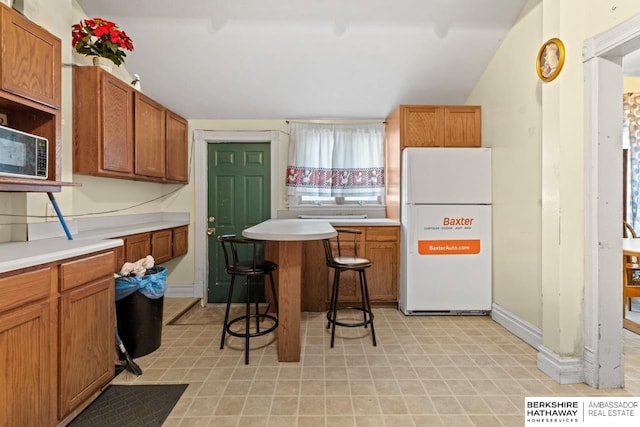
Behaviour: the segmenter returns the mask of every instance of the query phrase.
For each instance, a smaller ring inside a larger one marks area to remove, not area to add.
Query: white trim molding
[[[621,98],[623,90],[623,56],[640,48],[640,14],[599,35],[585,41],[583,45],[584,99],[584,236],[584,310],[583,379],[590,386],[600,388],[619,388],[624,386],[622,315],[622,295],[620,291],[622,276],[620,261],[622,254],[621,230],[622,210],[622,166],[620,161],[622,149],[622,117]],[[580,376],[571,374],[566,376],[562,373],[578,365],[573,362],[566,363],[561,359],[545,353],[539,356],[539,366],[543,365],[551,372],[558,371],[559,378]]]
[[[571,358],[561,357],[541,344],[538,348],[538,368],[560,384],[566,384],[583,383],[585,379],[584,376],[584,368],[582,359],[578,358]]]
[[[165,297],[174,298],[180,298],[201,297],[203,293],[203,283],[194,283],[176,284],[172,283],[167,285],[167,288],[165,292]]]
[[[538,349],[542,342],[542,333],[540,329],[531,324],[510,312],[499,305],[494,303],[492,306],[491,317],[494,321],[502,326],[511,333],[525,342],[534,348]]]
[[[270,214],[272,219],[277,216],[278,196],[278,181],[280,137],[281,131],[227,131],[195,130],[193,138],[195,163],[194,167],[195,189],[195,220],[194,229],[195,275],[194,292],[199,285],[201,293],[196,296],[202,296],[205,305],[207,300],[208,266],[207,212],[208,192],[208,169],[207,165],[208,155],[208,143],[270,143],[271,171],[271,199]]]

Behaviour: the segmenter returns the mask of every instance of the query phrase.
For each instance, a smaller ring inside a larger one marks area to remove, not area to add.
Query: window
[[[290,139],[286,186],[289,206],[336,206],[340,205],[363,206],[384,206],[385,181],[384,166],[384,123],[354,124],[330,124],[290,123]]]

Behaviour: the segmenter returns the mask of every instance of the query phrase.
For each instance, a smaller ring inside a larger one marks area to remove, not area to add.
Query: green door
[[[243,230],[270,218],[270,145],[265,143],[214,143],[208,145],[208,227],[216,229],[208,238],[209,273],[208,278],[208,303],[227,302],[230,280],[224,269],[224,258],[220,244],[217,240],[217,235],[234,234],[240,237]],[[244,285],[238,282],[234,288],[234,302],[243,301],[246,291]]]

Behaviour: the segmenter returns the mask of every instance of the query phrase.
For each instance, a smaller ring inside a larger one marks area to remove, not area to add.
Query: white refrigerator
[[[400,309],[406,315],[452,314],[487,314],[491,309],[492,269],[491,258],[491,152],[489,148],[411,148],[404,149],[402,155],[401,196],[401,275]]]

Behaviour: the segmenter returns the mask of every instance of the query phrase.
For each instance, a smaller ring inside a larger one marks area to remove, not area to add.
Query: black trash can
[[[156,350],[160,347],[161,343],[163,308],[164,295],[157,299],[152,299],[144,296],[141,292],[137,291],[132,294],[119,301],[116,302],[116,311],[118,332],[130,356],[133,358],[144,356]]]
[[[164,294],[166,287],[166,267],[155,267],[156,274],[137,277],[125,277],[116,279],[116,292],[119,286],[132,286],[139,283],[140,289],[116,301],[116,312],[118,333],[124,344],[127,351],[132,358],[142,357],[151,353],[159,348],[161,344]],[[145,293],[154,297],[150,299]],[[163,294],[158,297],[159,293]]]

